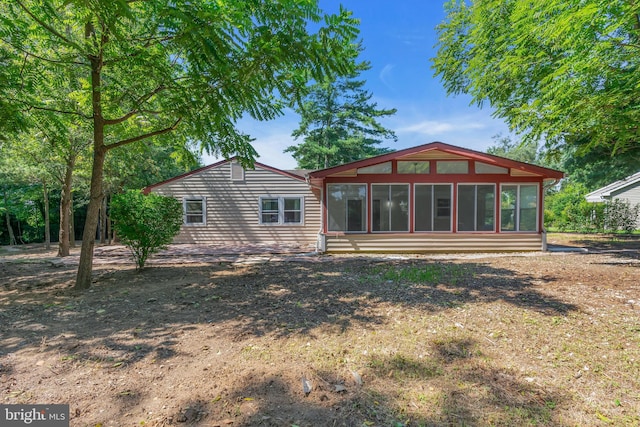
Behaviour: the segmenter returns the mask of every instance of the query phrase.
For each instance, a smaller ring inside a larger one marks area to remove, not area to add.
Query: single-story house
[[[588,194],[585,197],[588,202],[594,203],[611,201],[617,199],[628,201],[631,205],[640,204],[640,171],[630,176],[603,187]]]
[[[213,164],[163,182],[149,186],[144,191],[174,196],[183,202],[185,223],[174,242],[208,244],[277,243],[314,244],[317,250],[331,252],[369,251],[384,252],[522,251],[546,249],[543,221],[544,188],[555,183],[564,176],[562,172],[438,142],[422,145],[318,171],[284,171],[259,163],[251,170],[245,170],[232,159]]]

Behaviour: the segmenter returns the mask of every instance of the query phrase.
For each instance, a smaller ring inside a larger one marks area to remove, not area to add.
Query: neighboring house
[[[626,200],[632,205],[640,204],[640,172],[637,173],[626,178],[603,187],[590,193],[585,196],[586,200],[593,203],[611,201],[617,199]]]
[[[351,251],[405,252],[500,251],[542,250],[546,247],[543,225],[543,199],[545,186],[552,185],[564,176],[562,172],[458,147],[435,142],[331,168],[306,173],[305,177],[257,163],[254,170],[244,170],[234,161],[224,161],[149,187],[145,190],[176,196],[184,202],[185,224],[175,242],[212,243],[267,243],[316,242],[317,250],[330,252]]]

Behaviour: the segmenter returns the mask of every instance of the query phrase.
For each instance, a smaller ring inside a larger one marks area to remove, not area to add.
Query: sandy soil
[[[92,289],[81,293],[73,290],[76,257],[59,261],[52,252],[35,248],[0,251],[0,395],[2,403],[69,403],[73,426],[264,426],[513,425],[640,425],[640,243],[636,240],[589,239],[560,235],[549,238],[554,247],[584,248],[576,251],[518,254],[321,256],[306,253],[304,248],[287,248],[273,255],[274,248],[231,250],[177,246],[153,259],[151,267],[137,274],[123,247],[98,248]]]

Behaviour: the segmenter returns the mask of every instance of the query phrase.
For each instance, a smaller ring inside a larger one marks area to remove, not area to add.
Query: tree
[[[538,143],[535,141],[525,141],[521,142],[515,141],[509,136],[503,136],[501,133],[493,137],[496,144],[487,148],[487,153],[503,157],[522,162],[533,164],[541,164],[541,157],[538,148]]]
[[[495,110],[495,115],[506,120],[515,131],[532,140],[544,139],[549,147],[563,146],[567,138],[580,137],[579,155],[601,146],[608,154],[622,153],[637,145],[640,138],[640,110],[638,106],[640,88],[637,84],[640,68],[640,2],[623,0],[567,2],[563,0],[530,1],[520,0],[450,0],[446,7],[447,19],[437,27],[438,51],[433,63],[436,74],[440,76],[449,94],[469,94],[478,105],[488,102]]]
[[[149,256],[166,247],[178,233],[182,224],[182,206],[177,199],[152,193],[144,196],[140,191],[130,190],[128,192],[113,196],[111,204],[111,215],[114,221],[114,226],[122,242],[130,249],[138,271],[143,269]]]
[[[196,141],[208,152],[226,157],[237,156],[245,166],[251,166],[256,155],[250,137],[237,129],[235,123],[244,113],[262,121],[280,115],[288,99],[294,99],[310,79],[320,80],[333,73],[348,73],[353,67],[353,41],[357,34],[357,23],[342,7],[338,15],[324,16],[314,0],[274,0],[197,1],[75,0],[17,0],[0,4],[0,38],[3,50],[10,50],[15,58],[23,58],[18,85],[8,102],[26,110],[33,109],[74,116],[89,122],[92,130],[93,159],[89,201],[76,284],[78,290],[90,287],[95,235],[103,193],[102,182],[105,159],[108,151],[136,142],[162,136]],[[76,70],[82,77],[82,88],[60,96],[67,70]],[[53,69],[61,71],[49,80],[39,78]],[[320,28],[314,34],[308,30],[310,21]]]
[[[375,147],[385,139],[397,140],[394,132],[383,127],[377,119],[395,114],[396,109],[378,109],[377,104],[371,101],[372,94],[364,89],[365,80],[356,80],[359,73],[370,68],[368,63],[362,61],[351,75],[336,78],[328,77],[313,85],[306,96],[304,102],[296,110],[301,116],[300,127],[291,134],[296,139],[302,137],[305,141],[298,145],[288,147],[284,152],[291,152],[301,169],[316,169],[325,168],[389,152],[391,149]]]

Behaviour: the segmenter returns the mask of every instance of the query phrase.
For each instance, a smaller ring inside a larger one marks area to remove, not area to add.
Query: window
[[[327,190],[328,231],[357,232],[366,232],[366,185],[362,184],[328,184]]]
[[[493,184],[475,185],[468,185],[458,185],[458,231],[494,231],[495,203],[495,188]]]
[[[422,184],[415,184],[415,191],[414,211],[415,215],[415,231],[451,231],[451,198],[452,186],[449,184],[438,185]]]
[[[537,231],[537,226],[538,186],[535,184],[526,184],[521,185],[503,185],[501,189],[501,231]]]
[[[506,168],[475,161],[475,174],[508,174],[509,170]]]
[[[436,170],[437,174],[468,174],[468,161],[465,160],[461,161],[436,161]]]
[[[409,208],[409,186],[405,184],[386,185],[374,184],[371,191],[372,207],[372,231],[409,231]]]
[[[397,161],[397,169],[399,174],[430,174],[430,161]]]
[[[303,197],[297,196],[292,197],[286,196],[265,196],[260,198],[260,223],[265,224],[280,225],[284,224],[291,225],[298,225],[303,223]]]
[[[183,201],[183,212],[184,218],[183,222],[187,225],[204,225],[206,221],[206,199],[202,197],[193,197],[191,198],[185,198]]]
[[[392,166],[391,162],[387,162],[361,168],[360,167],[357,171],[358,174],[390,174],[392,171]]]

